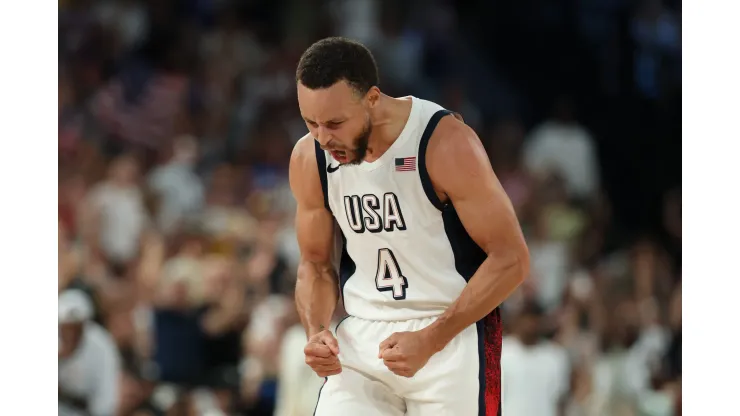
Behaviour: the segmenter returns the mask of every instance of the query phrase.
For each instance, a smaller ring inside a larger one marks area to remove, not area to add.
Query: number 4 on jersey
[[[407,278],[403,275],[394,255],[392,251],[386,247],[378,250],[378,266],[376,276],[376,287],[380,292],[391,291],[395,300],[402,300],[406,298],[406,290],[408,286]]]

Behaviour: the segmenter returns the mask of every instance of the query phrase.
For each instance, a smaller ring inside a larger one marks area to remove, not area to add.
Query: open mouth
[[[332,150],[331,149],[330,153],[333,158],[340,163],[346,163],[347,155],[346,156],[346,151]]]

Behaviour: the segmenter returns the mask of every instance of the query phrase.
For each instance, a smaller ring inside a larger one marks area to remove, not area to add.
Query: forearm
[[[426,329],[436,344],[435,348],[440,351],[458,334],[469,326],[484,318],[503,302],[519,285],[524,279],[526,272],[526,265],[523,260],[516,258],[505,261],[497,261],[489,256],[483,263],[472,277],[456,301],[433,323]]]
[[[331,265],[322,265],[308,262],[304,262],[299,266],[295,292],[297,309],[302,323],[309,337],[329,327],[338,299],[338,282],[336,273]]]

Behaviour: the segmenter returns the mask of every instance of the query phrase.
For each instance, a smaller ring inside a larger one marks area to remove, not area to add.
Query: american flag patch
[[[416,157],[407,157],[403,158],[395,158],[395,171],[412,171],[416,170]]]

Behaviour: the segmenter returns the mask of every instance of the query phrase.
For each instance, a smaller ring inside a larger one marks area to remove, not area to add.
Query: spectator
[[[66,416],[84,415],[101,416],[112,416],[117,414],[119,389],[120,359],[115,343],[105,329],[91,321],[94,309],[91,301],[83,291],[71,289],[60,294],[59,303],[59,414]]]
[[[551,173],[555,173],[563,177],[569,197],[585,200],[595,198],[600,186],[599,177],[599,165],[594,140],[590,134],[576,119],[574,104],[570,98],[562,97],[556,101],[552,117],[534,129],[527,140],[524,151],[526,167],[540,177],[546,176]]]
[[[85,228],[88,239],[87,243],[94,253],[102,255],[110,264],[116,277],[125,277],[129,272],[133,262],[138,255],[139,244],[145,230],[149,224],[148,212],[145,206],[144,196],[138,185],[138,164],[132,155],[124,155],[116,158],[111,164],[107,179],[91,190],[85,209]]]
[[[372,0],[331,0],[331,11],[334,18],[334,24],[338,35],[354,39],[371,46],[377,40],[379,31],[380,3]]]
[[[543,183],[538,191],[537,209],[532,218],[531,231],[528,235],[528,244],[530,252],[531,275],[529,284],[533,286],[538,302],[549,312],[553,311],[561,302],[564,291],[569,283],[569,274],[572,270],[572,243],[579,235],[583,227],[584,219],[582,213],[568,202],[563,182],[557,176],[552,176]]]
[[[565,350],[553,343],[546,341],[541,338],[543,310],[534,304],[528,304],[515,320],[513,335],[505,337],[502,348],[502,413],[513,415],[558,415],[564,405],[566,395],[569,391],[571,372],[570,364]]]
[[[490,130],[489,139],[484,143],[490,156],[492,166],[500,182],[510,199],[519,218],[528,219],[530,214],[529,210],[535,191],[535,183],[530,173],[523,164],[522,148],[524,140],[525,129],[521,122],[514,118],[507,118],[495,124]]]
[[[324,380],[316,375],[305,363],[304,348],[306,344],[306,335],[305,330],[301,324],[296,324],[288,329],[284,335],[280,350],[280,364],[279,381],[275,412],[275,416],[311,416],[320,390]]]
[[[149,174],[148,181],[149,189],[159,197],[157,221],[160,230],[166,234],[170,234],[180,222],[193,217],[202,210],[204,203],[204,187],[201,180],[195,171],[195,164],[197,160],[198,151],[196,139],[188,135],[176,138],[172,151],[172,156],[168,162],[157,167]]]
[[[277,385],[280,351],[280,342],[285,328],[286,318],[290,312],[289,300],[279,295],[271,295],[258,305],[253,312],[249,327],[245,333],[245,360],[243,364],[242,381],[243,396],[257,414],[273,415]]]
[[[156,366],[157,378],[160,383],[172,384],[178,387],[187,387],[196,385],[199,376],[203,373],[205,364],[205,339],[200,323],[205,311],[205,302],[204,273],[202,261],[205,253],[205,242],[201,236],[183,236],[174,255],[168,259],[164,250],[156,241],[151,241],[147,248],[148,254],[143,260],[142,272],[146,274],[141,277],[153,291],[153,362]]]
[[[204,334],[204,348],[205,368],[201,385],[214,395],[216,408],[230,415],[238,403],[237,396],[240,385],[239,367],[242,357],[242,334],[247,323],[245,318],[249,315],[246,309],[246,293],[243,280],[233,256],[214,255],[205,259],[204,264],[206,284],[206,306],[200,325]]]
[[[115,34],[116,43],[125,51],[130,51],[142,43],[149,29],[148,17],[144,5],[135,1],[127,0],[122,1],[107,1],[97,2],[95,9],[95,14],[100,24],[113,29]]]
[[[247,188],[247,184],[241,181],[238,175],[239,171],[235,166],[224,164],[217,167],[211,175],[206,194],[206,206],[199,218],[199,222],[204,232],[217,243],[221,245],[221,250],[234,250],[236,246],[249,244],[253,238],[257,222],[244,205],[240,204],[240,198],[243,188]]]

